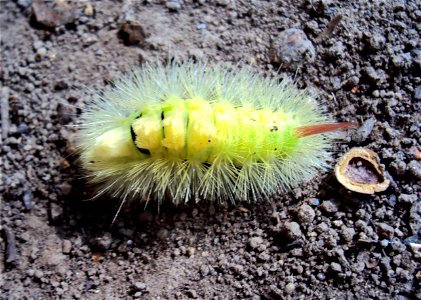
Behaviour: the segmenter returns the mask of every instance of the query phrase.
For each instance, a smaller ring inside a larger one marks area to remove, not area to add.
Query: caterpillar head
[[[122,161],[126,160],[129,161],[139,157],[141,153],[138,150],[134,145],[130,132],[130,129],[122,126],[109,130],[95,138],[94,144],[90,146],[88,151],[86,151],[82,157],[84,161],[93,162],[99,161],[103,162],[112,161]]]

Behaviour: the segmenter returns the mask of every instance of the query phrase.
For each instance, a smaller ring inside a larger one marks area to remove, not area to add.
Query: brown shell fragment
[[[335,167],[335,175],[337,179],[343,186],[352,191],[365,194],[372,194],[386,190],[391,182],[384,177],[383,171],[379,166],[378,162],[379,160],[377,154],[370,150],[363,148],[353,148],[345,154],[339,161]]]

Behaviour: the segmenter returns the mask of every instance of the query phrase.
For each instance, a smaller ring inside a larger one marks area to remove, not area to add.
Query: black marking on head
[[[165,129],[163,124],[161,124],[162,126],[162,138],[165,139]],[[164,112],[161,112],[161,121],[165,121],[163,120],[165,119]]]
[[[142,148],[137,147],[138,150],[142,153],[146,155],[150,155],[150,151],[148,149]]]
[[[136,141],[137,137],[135,132],[134,131],[132,126],[130,126],[132,140],[136,147],[141,153],[146,155],[150,155],[150,151],[149,150],[144,148],[140,148],[136,145]]]
[[[278,128],[275,124],[270,130],[271,132],[278,131]]]
[[[277,148],[275,148],[274,151],[277,151]]]
[[[130,126],[131,133],[131,137],[134,144],[136,140],[136,135],[134,131],[132,126]]]
[[[209,139],[208,142],[209,143],[212,141]]]
[[[138,118],[142,117],[142,113],[141,113],[134,119],[140,119]]]
[[[202,165],[207,169],[209,169],[211,166],[211,164],[207,162],[203,162]]]

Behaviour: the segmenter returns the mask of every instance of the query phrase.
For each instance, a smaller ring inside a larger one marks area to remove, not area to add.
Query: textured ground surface
[[[0,192],[1,198],[0,282],[2,299],[124,299],[134,297],[145,299],[224,299],[335,298],[420,299],[420,255],[415,246],[420,244],[420,127],[421,72],[420,49],[421,10],[419,1],[350,1],[318,0],[296,1],[192,1],[79,1],[72,4],[21,1],[0,1],[1,37],[1,63],[0,78],[2,111],[1,176]],[[87,98],[79,89],[99,89],[113,81],[119,74],[145,62],[166,61],[173,58],[218,61],[228,64],[250,65],[256,72],[272,74],[280,67],[279,74],[294,76],[300,87],[307,87],[320,95],[337,120],[364,122],[364,130],[349,134],[336,149],[335,160],[353,146],[367,147],[377,152],[392,181],[389,189],[374,196],[361,196],[342,189],[329,171],[285,195],[274,195],[272,201],[246,205],[210,207],[206,204],[175,207],[166,203],[157,214],[157,207],[122,212],[114,225],[109,227],[118,205],[105,201],[88,203],[89,189],[79,179],[80,171],[73,155],[75,124]],[[309,40],[296,39],[293,45],[285,45],[283,30],[296,28],[304,31]],[[306,50],[302,58],[297,56],[297,50]]]

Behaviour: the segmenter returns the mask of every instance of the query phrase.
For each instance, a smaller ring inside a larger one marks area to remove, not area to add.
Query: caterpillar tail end
[[[353,128],[358,128],[359,124],[355,122],[342,122],[340,123],[331,123],[312,125],[308,125],[299,127],[295,129],[295,133],[298,138],[301,138],[314,135],[319,134],[335,131],[348,129]]]

